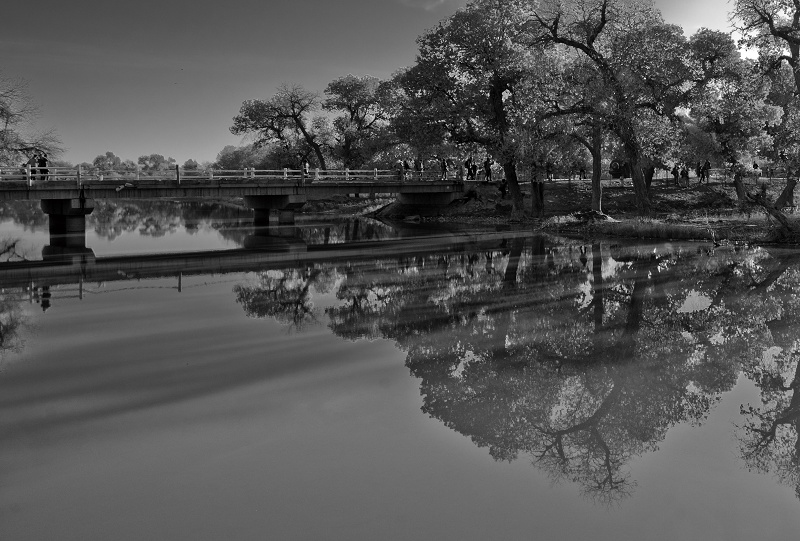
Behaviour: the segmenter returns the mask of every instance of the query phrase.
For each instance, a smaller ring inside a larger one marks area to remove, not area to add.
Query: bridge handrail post
[[[33,186],[32,185],[31,166],[30,164],[25,164],[25,169],[26,179],[29,187]]]
[[[177,163],[175,166],[175,170],[177,183],[179,186],[181,183],[181,178],[180,167]]]

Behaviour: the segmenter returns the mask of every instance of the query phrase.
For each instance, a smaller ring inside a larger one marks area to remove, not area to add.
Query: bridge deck
[[[56,199],[70,199],[80,197],[82,190],[84,197],[98,199],[207,198],[223,198],[253,196],[303,195],[312,200],[338,195],[357,193],[362,194],[396,194],[463,192],[463,183],[454,181],[404,181],[380,179],[376,181],[365,179],[304,181],[300,179],[287,182],[281,179],[237,178],[208,179],[155,180],[145,179],[124,181],[104,180],[94,180],[83,182],[57,180],[30,184],[23,180],[4,180],[0,185],[0,201]]]

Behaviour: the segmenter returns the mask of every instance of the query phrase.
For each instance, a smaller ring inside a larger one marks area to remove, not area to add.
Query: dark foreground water
[[[252,229],[246,217],[222,207],[134,206],[98,209],[80,256],[49,250],[46,222],[34,212],[8,208],[0,227],[0,242],[6,249],[0,274],[0,540],[429,539],[795,539],[800,528],[800,359],[800,252],[697,244],[581,243],[553,237],[432,231],[407,226],[398,230],[365,220],[270,231]],[[272,242],[282,253],[243,249]]]

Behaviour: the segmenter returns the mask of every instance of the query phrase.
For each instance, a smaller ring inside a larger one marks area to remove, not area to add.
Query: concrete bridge
[[[69,243],[83,245],[80,239],[85,233],[85,216],[94,211],[94,199],[213,199],[242,197],[246,206],[254,209],[254,219],[257,225],[277,223],[290,224],[294,222],[294,212],[308,201],[328,198],[334,195],[359,194],[395,194],[401,203],[417,206],[426,205],[440,206],[449,204],[464,191],[464,181],[448,178],[442,179],[439,173],[415,173],[411,176],[396,170],[351,170],[321,171],[267,170],[183,171],[179,168],[147,174],[137,171],[109,171],[85,173],[79,168],[51,168],[40,170],[27,168],[0,169],[0,201],[29,200],[40,201],[43,211],[48,214],[51,237],[65,236],[74,238]]]

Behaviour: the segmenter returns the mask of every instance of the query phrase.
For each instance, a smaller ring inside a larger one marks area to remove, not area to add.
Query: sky
[[[78,164],[110,151],[125,160],[155,153],[175,158],[181,164],[187,160],[213,161],[224,146],[248,143],[228,130],[244,99],[269,99],[281,84],[297,84],[320,94],[331,80],[349,74],[386,78],[400,68],[414,64],[417,37],[466,4],[466,0],[228,0],[224,2],[200,2],[185,0],[134,0],[124,3],[93,0],[39,0],[30,4],[22,2],[7,3],[2,9],[4,23],[0,38],[0,76],[25,80],[30,96],[39,109],[38,130],[54,129],[66,148],[62,159]],[[728,30],[728,0],[655,0],[667,22],[681,25],[688,36],[701,27]]]

